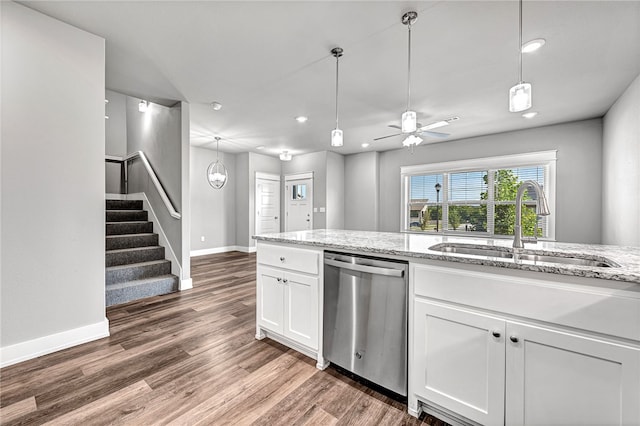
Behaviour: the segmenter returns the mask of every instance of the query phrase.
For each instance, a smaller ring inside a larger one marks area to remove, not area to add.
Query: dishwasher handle
[[[332,259],[325,258],[324,263],[328,265],[355,271],[374,274],[379,275],[397,277],[404,277],[404,269],[399,269],[385,268],[344,262]]]

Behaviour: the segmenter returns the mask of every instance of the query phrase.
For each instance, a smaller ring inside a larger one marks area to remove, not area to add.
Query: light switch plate
[[[326,212],[326,208],[324,207],[320,207],[320,212],[322,213]]]
[[[316,213],[318,212],[318,208],[316,207],[315,206],[313,210],[315,214]]]

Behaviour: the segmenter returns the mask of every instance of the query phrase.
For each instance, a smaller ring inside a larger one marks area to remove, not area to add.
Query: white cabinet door
[[[621,345],[533,326],[507,322],[507,372],[506,425],[640,425],[640,350]]]
[[[309,276],[288,272],[284,272],[285,294],[285,310],[284,335],[289,338],[314,350],[318,350],[318,323],[319,315],[318,308],[319,294],[318,296],[319,281],[318,277]]]
[[[257,308],[258,322],[259,326],[271,331],[282,334],[284,330],[284,297],[285,287],[283,281],[283,274],[281,270],[276,269],[259,265],[257,272],[258,285],[257,286]]]
[[[499,319],[464,310],[446,306],[416,298],[414,308],[414,341],[412,359],[413,365],[411,381],[416,395],[477,422],[487,425],[504,425],[505,341],[505,320]]]

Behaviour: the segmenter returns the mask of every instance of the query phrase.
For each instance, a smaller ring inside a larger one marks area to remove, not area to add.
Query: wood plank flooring
[[[192,258],[193,290],[155,297],[109,308],[110,337],[11,366],[0,370],[0,421],[1,425],[36,424],[69,425],[81,424],[92,425],[112,424],[137,425],[173,424],[178,425],[250,425],[445,425],[440,420],[427,416],[417,420],[407,414],[405,405],[360,384],[330,368],[324,371],[315,369],[315,361],[268,339],[255,341],[255,255],[233,252]]]

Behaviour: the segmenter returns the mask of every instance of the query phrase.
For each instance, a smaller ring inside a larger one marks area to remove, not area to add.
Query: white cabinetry
[[[637,292],[601,290],[571,283],[548,282],[482,272],[470,268],[458,270],[428,265],[411,265],[411,287],[413,291],[410,309],[409,411],[416,416],[422,408],[453,420],[491,425],[605,424],[612,425],[640,424],[640,339],[638,332],[640,313],[640,298]],[[528,307],[526,318],[510,314],[510,306],[522,303],[498,290],[504,285],[517,291],[521,300],[547,300],[544,305]],[[626,307],[625,312],[609,312],[610,316],[622,316],[634,322],[630,328],[621,323],[618,329],[607,321],[607,313],[613,306]],[[597,327],[609,331],[608,335],[589,329],[594,311],[603,318]],[[590,305],[581,314],[579,301],[590,296],[596,304],[600,299],[600,306]]]
[[[320,355],[321,315],[320,305],[322,286],[321,250],[315,250],[267,244],[259,242],[257,252],[257,313],[256,338],[261,339],[267,336],[314,358]],[[319,363],[323,364],[319,358]]]

